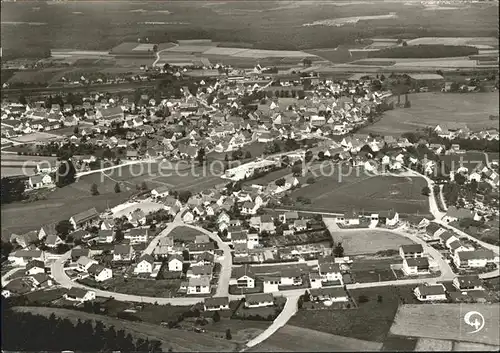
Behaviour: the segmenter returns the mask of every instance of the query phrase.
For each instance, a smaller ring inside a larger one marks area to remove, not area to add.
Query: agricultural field
[[[345,254],[350,256],[357,255],[361,255],[374,254],[380,251],[393,249],[398,250],[401,245],[413,244],[414,242],[409,239],[388,231],[378,230],[350,230],[348,231],[340,231],[332,233],[333,238],[335,242],[341,242],[344,249]]]
[[[60,75],[64,73],[68,69],[64,68],[44,68],[46,69],[35,70],[17,71],[8,81],[9,84],[15,84],[20,83],[27,84],[31,83],[35,84],[40,83],[46,83],[51,82]]]
[[[142,3],[131,2],[124,5],[113,2],[100,3],[98,7],[89,3],[37,4],[41,8],[34,13],[30,2],[2,3],[2,42],[3,56],[9,58],[22,56],[41,57],[46,56],[50,48],[72,48],[80,50],[108,51],[122,42],[137,42],[137,38],[148,37],[151,43],[166,43],[184,39],[200,38],[211,39],[215,42],[232,42],[249,43],[255,49],[280,49],[294,51],[316,48],[332,48],[352,42],[352,38],[416,38],[424,36],[445,37],[451,34],[458,36],[491,37],[496,35],[498,5],[489,3],[474,4],[459,7],[459,11],[429,11],[423,5],[408,6],[402,2],[396,3],[373,1],[354,3],[295,2],[284,4],[278,1],[245,3],[241,2],[208,2],[200,9],[199,5],[190,2]],[[339,24],[339,27],[323,26],[300,26],[318,20],[325,20]],[[345,24],[350,21],[358,21],[355,26]],[[27,24],[37,22],[45,25],[33,26]],[[64,36],[49,36],[54,33],[64,33]]]
[[[411,108],[398,108],[385,112],[383,117],[379,121],[372,125],[361,129],[359,133],[373,133],[385,135],[400,135],[405,132],[418,130],[427,127],[434,127],[440,123],[453,122],[466,123],[470,129],[475,130],[493,128],[497,127],[498,121],[488,119],[490,115],[498,115],[499,98],[497,93],[490,93],[463,94],[445,93],[424,93],[410,94],[408,98],[411,102]]]
[[[335,166],[333,170],[324,170],[323,174],[317,177],[315,183],[293,191],[291,195],[293,199],[304,197],[310,199],[313,204],[298,206],[308,210],[331,212],[346,212],[353,210],[360,212],[376,212],[387,211],[392,209],[396,210],[401,214],[429,213],[426,196],[421,195],[421,190],[426,184],[424,179],[392,176],[372,176],[365,174],[361,168],[350,169],[345,166]]]
[[[286,325],[281,328],[269,338],[262,343],[248,350],[250,352],[295,352],[314,351],[321,352],[344,351],[376,351],[380,350],[382,344],[377,342],[373,342],[340,336],[318,331],[313,329],[303,328],[291,325]]]
[[[178,293],[181,281],[180,279],[157,280],[151,279],[127,278],[117,276],[110,279],[103,283],[99,283],[89,279],[78,280],[80,283],[89,286],[126,294],[131,294],[140,296],[159,297],[163,297],[167,298],[171,297],[175,297]]]
[[[381,350],[389,352],[409,352],[414,351],[417,343],[417,339],[411,337],[399,336],[389,335],[384,342],[383,346]]]
[[[16,307],[15,310],[24,311],[48,317],[53,313],[58,317],[67,318],[76,324],[78,319],[83,321],[88,320],[98,320],[103,322],[105,326],[112,326],[117,330],[124,330],[130,333],[136,337],[160,340],[158,341],[162,342],[162,350],[167,351],[169,348],[176,352],[191,351],[234,351],[237,347],[236,343],[223,339],[217,339],[210,335],[194,333],[194,331],[174,330],[157,325],[143,322],[134,322],[132,326],[129,321],[84,312],[58,308],[36,307]]]
[[[393,322],[399,303],[399,298],[401,295],[408,296],[408,293],[414,288],[411,286],[402,286],[394,287],[389,286],[385,287],[357,289],[349,291],[352,298],[358,303],[358,307],[344,310],[299,310],[296,315],[292,317],[288,324],[292,325],[307,328],[336,335],[369,341],[383,343],[387,336]],[[362,296],[366,297],[367,301],[361,303],[359,299]],[[381,296],[381,301],[378,300],[378,296]]]
[[[398,335],[405,335],[422,338],[427,338],[439,340],[451,340],[460,341],[465,340],[469,342],[500,346],[500,338],[498,334],[498,328],[500,317],[500,311],[499,306],[483,304],[436,304],[432,305],[404,305],[400,307],[394,320],[394,324],[391,328],[391,333]],[[469,334],[475,329],[470,326],[462,324],[464,321],[464,315],[471,311],[476,311],[484,315],[485,325],[479,334]]]
[[[470,172],[477,168],[482,169],[486,164],[486,158],[484,153],[480,152],[466,152],[465,154],[445,155],[439,157],[451,170],[455,170],[462,166],[468,169],[469,173]]]
[[[398,279],[394,272],[391,268],[391,265],[401,263],[401,259],[399,257],[387,258],[371,258],[355,257],[354,262],[350,267],[350,271],[351,277],[355,283],[367,283],[383,281],[390,281]]]
[[[498,47],[498,39],[493,37],[432,37],[422,37],[406,41],[409,46],[418,45],[448,45],[461,46],[466,45],[471,46],[475,46],[481,49],[490,49]]]
[[[61,137],[55,134],[43,132],[36,132],[34,133],[28,134],[17,137],[12,139],[14,141],[24,143],[30,143],[39,141],[41,142],[56,139]]]

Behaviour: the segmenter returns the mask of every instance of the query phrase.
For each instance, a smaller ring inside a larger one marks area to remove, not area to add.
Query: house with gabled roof
[[[461,292],[475,291],[479,291],[484,290],[484,287],[482,282],[478,275],[468,275],[464,276],[458,276],[453,279],[453,286],[459,290]]]
[[[144,254],[144,255],[140,257],[135,267],[134,268],[134,273],[138,274],[149,273],[149,274],[153,272],[154,259],[151,255],[147,254]]]
[[[417,258],[407,258],[403,259],[403,264],[402,269],[405,274],[409,276],[416,275],[430,274],[429,262],[427,257],[419,257]]]
[[[441,237],[439,236],[447,230],[437,223],[433,222],[431,222],[425,229],[426,234],[429,236],[433,238],[436,238]]]
[[[211,311],[228,310],[229,308],[229,298],[227,297],[213,297],[209,298],[205,298],[204,303],[204,310],[207,311]]]
[[[133,250],[131,246],[129,245],[122,244],[118,244],[114,246],[113,253],[113,261],[131,261],[133,256]]]
[[[87,271],[92,278],[97,282],[102,282],[112,278],[112,270],[101,265],[97,264],[92,264],[88,269]]]
[[[72,287],[63,297],[67,300],[80,302],[82,303],[87,301],[91,301],[95,299],[96,295],[94,291],[91,291],[77,287]]]
[[[253,271],[249,265],[245,265],[238,267],[233,267],[232,270],[230,282],[229,285],[235,285],[239,288],[254,288],[255,284],[256,276]]]
[[[99,218],[99,214],[95,208],[95,207],[88,210],[84,211],[72,216],[69,220],[73,226],[75,230],[81,228],[91,225],[96,222]]]
[[[432,301],[443,301],[447,300],[446,292],[445,287],[441,284],[429,285],[425,285],[424,284],[417,286],[414,290],[414,294],[419,301],[425,301],[423,302]]]

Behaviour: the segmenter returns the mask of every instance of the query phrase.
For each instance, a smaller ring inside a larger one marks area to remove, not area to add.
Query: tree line
[[[90,319],[83,322],[79,319],[76,324],[66,318],[57,318],[54,313],[47,317],[26,312],[18,312],[8,309],[3,312],[3,330],[2,349],[13,351],[59,351],[68,350],[110,352],[117,350],[127,352],[137,351],[162,352],[160,341],[156,340],[151,341],[140,338],[135,340],[129,332],[128,334],[123,330],[116,330],[112,325],[106,328],[101,321],[96,320],[94,325]]]

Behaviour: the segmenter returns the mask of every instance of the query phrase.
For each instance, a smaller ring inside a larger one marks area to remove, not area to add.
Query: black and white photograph
[[[499,0],[0,0],[1,131],[1,352],[121,353],[202,352],[350,352],[500,351],[500,239]]]

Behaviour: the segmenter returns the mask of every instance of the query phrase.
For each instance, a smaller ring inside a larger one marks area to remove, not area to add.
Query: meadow
[[[379,212],[393,209],[402,214],[429,213],[427,200],[421,193],[421,189],[426,185],[424,179],[393,176],[372,176],[365,174],[361,168],[355,168],[348,174],[349,169],[345,166],[340,168],[336,166],[331,176],[327,176],[330,172],[325,169],[325,175],[317,177],[314,183],[293,191],[291,195],[293,199],[300,197],[311,199],[311,205],[295,205],[309,210],[329,212],[347,212],[353,210],[359,212]]]
[[[499,98],[497,92],[485,93],[466,94],[452,93],[432,93],[422,93],[410,94],[408,97],[411,103],[411,108],[396,108],[393,110],[386,111],[381,119],[375,123],[360,130],[360,133],[373,133],[385,135],[400,135],[405,132],[418,130],[427,127],[435,127],[437,124],[451,122],[466,123],[470,129],[475,130],[495,128],[499,125],[497,121],[489,119],[489,115],[498,115]]]
[[[431,305],[401,305],[394,320],[394,324],[391,328],[391,333],[398,335],[406,335],[415,337],[428,338],[440,340],[448,340],[465,341],[500,346],[500,338],[498,334],[499,314],[499,307],[495,305],[479,304],[435,304]],[[486,324],[480,333],[476,334],[468,334],[475,329],[470,326],[461,324],[464,322],[464,315],[471,311],[477,311],[483,315]]]
[[[414,242],[407,238],[398,235],[394,233],[381,230],[362,230],[354,231],[351,230],[347,231],[339,231],[331,234],[335,242],[341,242],[346,255],[374,254],[380,251],[393,249],[398,250],[401,245],[412,244]]]

